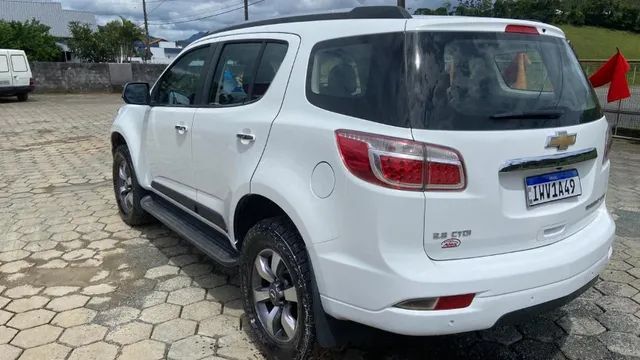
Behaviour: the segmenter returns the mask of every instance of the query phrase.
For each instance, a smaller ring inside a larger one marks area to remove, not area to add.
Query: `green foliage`
[[[99,26],[97,31],[93,31],[88,25],[75,22],[70,23],[69,27],[72,37],[69,42],[69,46],[76,56],[88,62],[115,62],[121,59],[128,61],[135,54],[134,45],[134,41],[143,39],[143,32],[135,24],[128,20],[121,18],[122,19],[112,21],[103,26]]]
[[[61,51],[57,46],[54,38],[49,33],[49,27],[34,19],[25,22],[11,21],[9,22],[0,20],[0,48],[17,49],[24,50],[30,61],[53,61],[60,57]]]
[[[442,8],[435,10],[424,8],[416,9],[416,14],[427,15],[444,14],[444,9],[448,15],[456,15],[511,18],[536,20],[549,23],[560,24],[567,24],[579,26],[586,25],[636,32],[640,32],[640,1],[636,0],[494,0],[461,0],[457,6],[452,7],[450,2],[446,1]]]
[[[414,13],[416,15],[449,15],[449,10],[445,7],[441,7],[433,10],[428,8],[421,8],[417,9]]]
[[[461,0],[455,8],[454,14],[462,16],[474,16],[489,17],[493,15],[493,0]]]

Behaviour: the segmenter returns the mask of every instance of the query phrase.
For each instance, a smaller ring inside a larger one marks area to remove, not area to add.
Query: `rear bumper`
[[[373,269],[357,263],[345,264],[349,257],[342,257],[339,264],[333,256],[323,257],[323,253],[319,251],[320,267],[314,266],[314,270],[323,272],[327,286],[321,297],[324,310],[333,317],[350,320],[384,330],[405,335],[438,335],[486,329],[492,327],[505,315],[567,297],[578,292],[605,268],[611,255],[615,226],[603,204],[593,222],[577,233],[557,243],[534,249],[506,254],[478,258],[444,261],[432,261],[423,254],[395,254],[387,256],[386,270]],[[418,311],[401,309],[393,306],[404,300],[462,294],[475,292],[476,296],[469,308],[439,311]],[[354,279],[357,275],[346,275],[348,268],[357,273],[358,280],[349,284],[342,283],[344,278]]]
[[[399,334],[418,336],[441,335],[488,329],[495,325],[499,320],[513,316],[521,316],[523,312],[535,311],[537,306],[543,308],[555,305],[559,306],[571,300],[587,289],[591,282],[606,266],[610,255],[608,254],[591,267],[573,278],[544,286],[508,294],[490,297],[476,297],[469,308],[457,310],[435,311],[413,311],[392,307],[378,311],[369,311],[342,303],[323,297],[322,301],[326,311],[347,315],[349,319],[366,325]]]
[[[12,96],[25,93],[29,93],[35,90],[35,86],[18,86],[16,87],[0,87],[0,96]]]

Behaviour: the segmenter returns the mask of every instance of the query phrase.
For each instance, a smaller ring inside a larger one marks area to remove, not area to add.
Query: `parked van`
[[[28,98],[28,94],[34,90],[34,83],[31,71],[27,57],[24,51],[20,50],[4,49],[0,49],[0,96],[17,96],[19,101],[26,101]]]
[[[189,45],[152,87],[144,83],[127,83],[123,95],[125,101],[112,126],[113,182],[120,215],[127,224],[140,225],[154,217],[237,274],[248,325],[259,343],[283,359],[307,359],[316,342],[328,347],[345,338],[342,325],[357,323],[404,335],[440,335],[486,329],[505,321],[566,303],[590,287],[611,258],[615,226],[605,204],[610,165],[611,132],[600,105],[563,32],[555,26],[529,21],[485,18],[413,16],[397,7],[360,7],[348,12],[299,16],[242,24],[207,36]]]

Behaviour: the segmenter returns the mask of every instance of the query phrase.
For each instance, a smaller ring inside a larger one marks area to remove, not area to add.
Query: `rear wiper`
[[[565,113],[563,111],[553,110],[537,110],[539,111],[523,112],[507,112],[495,114],[489,117],[492,119],[557,119]]]

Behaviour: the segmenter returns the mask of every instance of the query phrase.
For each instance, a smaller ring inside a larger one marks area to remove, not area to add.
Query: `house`
[[[151,57],[148,61],[149,63],[162,64],[169,64],[183,50],[182,46],[173,41],[168,41],[161,38],[154,38],[152,37],[149,42]],[[134,45],[140,53],[144,53],[144,43],[138,40]],[[131,58],[131,62],[143,62],[142,58],[138,57]]]

